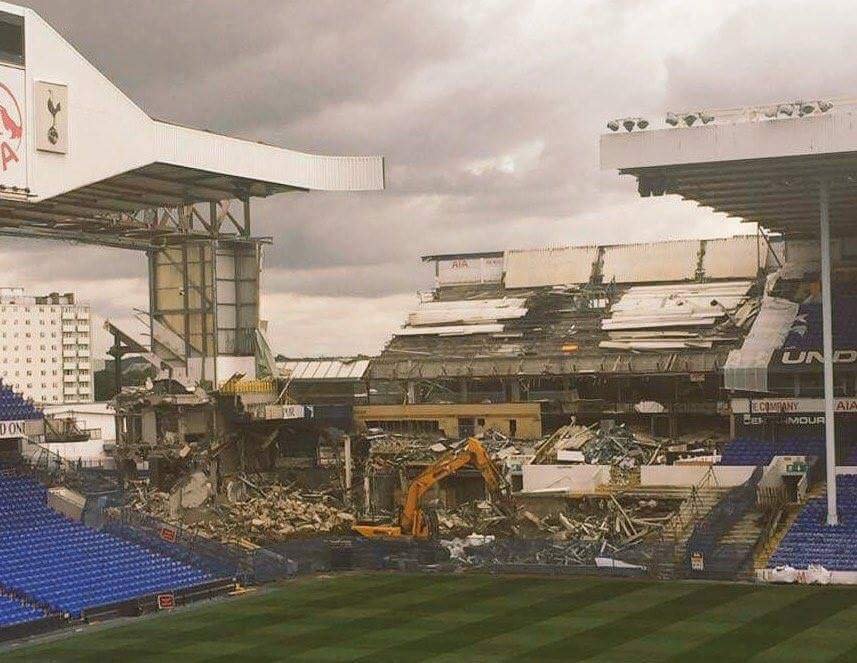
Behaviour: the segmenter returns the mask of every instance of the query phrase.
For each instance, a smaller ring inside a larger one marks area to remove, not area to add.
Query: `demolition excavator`
[[[438,522],[436,512],[421,507],[421,501],[426,492],[443,479],[454,474],[465,466],[472,466],[479,470],[483,478],[492,502],[504,513],[510,516],[514,513],[511,503],[510,486],[496,466],[479,440],[470,436],[463,445],[446,453],[429,466],[410,483],[404,504],[401,511],[398,525],[357,524],[352,527],[354,531],[368,538],[378,538],[397,539],[403,538],[424,539],[436,538],[438,533]]]

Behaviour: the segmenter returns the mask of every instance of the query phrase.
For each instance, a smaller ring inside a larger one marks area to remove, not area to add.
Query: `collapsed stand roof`
[[[739,344],[758,308],[756,276],[768,268],[768,247],[751,236],[722,240],[701,240],[601,247],[572,247],[505,252],[504,268],[486,272],[480,255],[471,256],[469,262],[456,255],[432,257],[440,261],[454,261],[456,274],[445,266],[438,266],[438,289],[413,312],[368,371],[372,379],[430,379],[464,377],[541,376],[587,374],[674,374],[719,371],[731,349]],[[661,260],[652,263],[644,258],[653,254],[676,259],[665,274]],[[721,257],[727,253],[734,257],[728,270]],[[706,268],[717,278],[706,277]]]

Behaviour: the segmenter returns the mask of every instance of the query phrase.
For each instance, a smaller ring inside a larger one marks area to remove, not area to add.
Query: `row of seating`
[[[47,614],[43,609],[32,607],[17,599],[12,597],[0,595],[0,628],[13,626],[45,618]]]
[[[811,564],[819,564],[832,571],[857,571],[857,476],[845,475],[837,477],[837,493],[839,525],[829,526],[826,522],[827,509],[826,496],[812,499],[805,505],[771,558],[769,566],[789,565],[795,568],[804,569]]]
[[[31,598],[33,602],[55,612],[65,613],[77,619],[87,609],[161,592],[173,591],[209,582],[214,578],[200,569],[103,532],[93,530],[66,518],[47,506],[45,488],[30,478],[0,476],[0,587]]]
[[[823,457],[825,452],[824,440],[816,437],[792,437],[777,441],[765,441],[749,438],[738,438],[728,443],[723,449],[720,464],[734,466],[749,466],[768,465],[775,456],[788,455],[802,455]]]
[[[5,384],[0,380],[0,421],[12,421],[36,419],[42,419],[43,413],[35,407],[32,403],[16,392],[9,386]]]

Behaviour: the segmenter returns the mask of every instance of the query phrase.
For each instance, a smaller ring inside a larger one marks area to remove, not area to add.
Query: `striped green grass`
[[[0,652],[3,661],[181,661],[392,661],[549,660],[576,661],[844,661],[857,660],[857,590],[837,587],[786,587],[587,578],[500,577],[484,575],[438,575],[367,574],[305,579],[232,600],[203,604],[135,621],[88,627],[79,632]]]

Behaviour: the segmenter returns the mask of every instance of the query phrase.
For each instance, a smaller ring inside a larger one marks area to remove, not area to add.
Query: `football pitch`
[[[380,573],[302,579],[238,598],[202,604],[129,622],[98,625],[32,645],[0,652],[3,661],[181,661],[397,661],[542,660],[643,661],[857,661],[857,588],[811,586],[768,586],[591,578],[502,577],[477,574],[447,575],[409,575]]]

